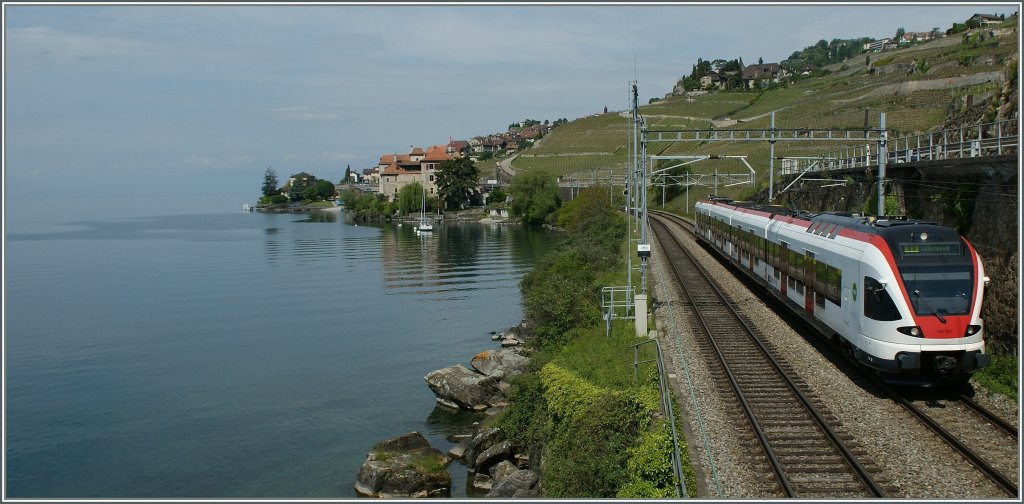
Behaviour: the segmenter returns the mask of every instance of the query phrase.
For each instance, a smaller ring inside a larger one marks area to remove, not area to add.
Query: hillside
[[[777,89],[762,91],[720,91],[709,94],[670,97],[639,107],[649,129],[738,129],[769,128],[771,111],[776,113],[776,127],[786,129],[863,129],[866,109],[871,127],[878,127],[879,112],[885,112],[891,137],[941,129],[947,118],[964,110],[969,94],[974,104],[999,100],[1009,75],[1016,75],[1019,56],[1017,17],[994,27],[972,30],[906,48],[877,53],[863,53],[824,68],[829,74],[815,77],[805,76]],[[539,145],[520,154],[511,164],[516,171],[545,170],[559,175],[585,179],[623,173],[629,161],[629,137],[632,125],[627,112],[615,112],[578,119],[556,129]],[[758,173],[758,186],[766,186],[770,151],[766,142],[653,143],[647,154],[682,155],[745,155]],[[851,146],[840,142],[834,144],[777,142],[775,156],[803,156],[820,154]],[[737,160],[718,160],[693,165],[693,171],[733,170],[743,168]],[[733,196],[752,193],[752,187],[718,191]],[[994,120],[996,104],[975,121]],[[640,82],[640,95],[658,94],[658,90],[644,90]]]

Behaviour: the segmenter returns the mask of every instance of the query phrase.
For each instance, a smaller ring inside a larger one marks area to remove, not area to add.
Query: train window
[[[826,291],[826,298],[838,306],[841,306],[841,299],[840,295],[842,281],[841,276],[841,270],[831,266],[827,266],[827,273],[828,281],[827,283],[828,287]]]
[[[816,292],[815,295],[815,302],[818,307],[823,308],[825,307],[825,302],[826,296],[820,292]]]
[[[901,319],[899,312],[892,299],[881,283],[877,280],[870,277],[864,277],[864,315],[871,319],[881,321],[895,321]]]

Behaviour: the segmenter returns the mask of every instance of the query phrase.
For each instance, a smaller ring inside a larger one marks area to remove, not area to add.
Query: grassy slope
[[[999,37],[971,45],[962,44],[962,33],[950,37],[895,51],[856,56],[839,65],[833,65],[829,76],[800,80],[787,88],[763,92],[725,92],[697,97],[692,101],[677,96],[641,108],[649,129],[704,129],[710,126],[712,119],[731,119],[741,121],[730,129],[766,128],[770,125],[768,114],[775,110],[777,128],[854,129],[863,128],[865,108],[869,111],[870,125],[877,128],[880,112],[886,112],[888,129],[897,135],[936,129],[945,119],[948,108],[967,94],[981,95],[996,88],[996,83],[957,88],[913,91],[895,91],[892,86],[914,81],[929,81],[979,73],[1005,71],[1005,61],[1019,52],[1015,35]],[[622,173],[630,161],[628,142],[632,127],[628,117],[610,113],[576,120],[555,129],[542,144],[521,154],[512,165],[518,170],[546,170],[561,176],[572,175],[589,179],[593,174]],[[758,173],[758,185],[767,184],[769,149],[765,142],[712,143],[677,142],[650,144],[649,154],[699,155],[704,154],[745,155]],[[851,144],[777,142],[776,156],[796,156],[818,154],[847,147]],[[737,160],[704,161],[693,165],[693,171],[742,171],[746,168]],[[719,189],[724,194],[741,198],[748,188]],[[696,189],[691,194],[691,199],[711,191]],[[925,71],[907,73],[910,66],[918,66]],[[1016,27],[1016,20],[1006,22],[1003,26]],[[865,56],[870,56],[870,67],[865,65]]]

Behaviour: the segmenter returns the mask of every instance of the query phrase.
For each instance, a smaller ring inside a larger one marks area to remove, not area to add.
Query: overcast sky
[[[892,36],[900,26],[909,31],[943,30],[977,12],[1012,14],[1017,4],[859,5],[441,6],[266,5],[190,6],[49,6],[4,4],[4,142],[5,196],[93,194],[103,196],[136,192],[141,186],[154,195],[258,195],[264,169],[271,165],[281,178],[302,170],[337,182],[348,165],[359,170],[375,165],[380,155],[500,131],[518,119],[577,118],[603,109],[620,110],[628,106],[627,83],[637,78],[641,100],[665,95],[699,58],[776,62],[821,39]]]

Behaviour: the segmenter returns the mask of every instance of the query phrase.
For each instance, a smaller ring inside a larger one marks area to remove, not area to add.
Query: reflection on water
[[[434,233],[419,236],[411,225],[382,227],[380,238],[380,254],[385,288],[390,289],[389,293],[412,292],[429,299],[462,299],[471,295],[480,295],[479,291],[506,287],[517,282],[535,256],[525,233],[500,226],[489,226],[476,223],[446,223],[435,227]]]
[[[527,229],[497,225],[485,225],[474,222],[446,222],[437,224],[433,233],[418,234],[412,224],[403,223],[358,224],[338,212],[315,212],[294,221],[300,223],[334,223],[342,226],[375,231],[371,233],[339,233],[335,238],[316,233],[315,237],[288,236],[278,227],[269,225],[264,230],[263,244],[268,264],[275,264],[284,257],[306,268],[325,269],[340,266],[349,271],[366,267],[381,269],[382,284],[387,295],[410,294],[424,300],[445,301],[459,300],[478,295],[483,291],[506,288],[516,284],[539,254],[548,249],[557,237]]]
[[[339,215],[235,213],[89,221],[73,228],[51,225],[8,236],[5,260],[6,496],[25,498],[353,498],[352,484],[367,453],[377,441],[416,430],[444,452],[452,445],[447,436],[473,424],[473,415],[435,409],[436,400],[422,379],[428,372],[468,360],[481,350],[494,346],[486,331],[505,328],[521,320],[518,280],[534,260],[550,249],[559,236],[545,231],[483,226],[477,223],[444,223],[432,236],[420,238],[410,226],[346,224]],[[455,465],[454,496],[465,495],[464,466]]]
[[[451,436],[472,434],[474,428],[474,423],[482,421],[487,415],[482,412],[476,412],[461,410],[442,405],[439,402],[427,417],[427,424],[430,434],[443,436],[451,441]]]

